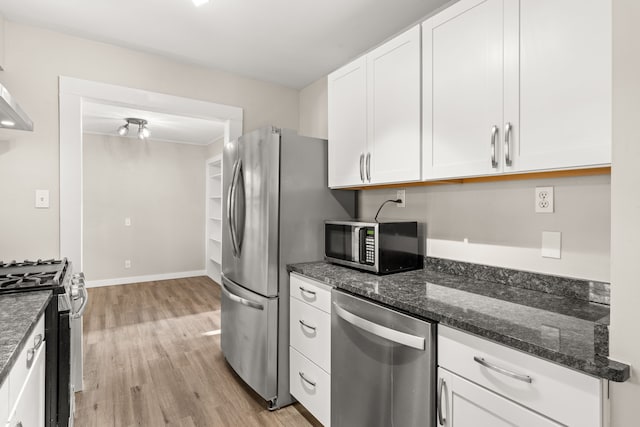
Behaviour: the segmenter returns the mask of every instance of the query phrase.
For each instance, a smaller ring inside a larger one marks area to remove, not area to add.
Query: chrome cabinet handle
[[[371,161],[371,153],[367,153],[366,160],[366,173],[367,181],[370,182],[371,182],[371,175],[370,171]]]
[[[42,344],[43,342],[43,335],[41,334],[37,334],[34,338],[34,350],[38,350]]]
[[[364,153],[361,153],[360,156],[360,173],[361,181],[363,182],[365,181],[364,174]]]
[[[299,286],[299,288],[302,292],[315,296],[317,292],[309,290],[304,288],[305,287]]]
[[[512,166],[511,145],[511,135],[513,126],[509,121],[505,126],[505,134],[504,138],[505,144],[505,165],[508,166]]]
[[[315,332],[317,328],[313,326],[306,324],[303,320],[299,320],[299,322],[302,326],[307,328]]]
[[[335,302],[333,302],[334,310],[338,316],[347,322],[365,331],[377,336],[402,345],[424,351],[425,349],[425,338],[398,331],[378,324],[357,316],[341,307]]]
[[[474,355],[474,361],[487,368],[512,378],[528,383],[532,383],[532,379],[530,376],[514,372],[498,366],[488,362],[483,358]]]
[[[26,363],[27,369],[31,368],[31,366],[32,366],[35,354],[35,350],[34,348],[30,348],[27,352],[27,358]]]
[[[227,297],[233,301],[254,309],[263,310],[264,306],[261,304],[241,297],[229,291],[227,287],[226,287],[223,282],[221,287],[223,292]]]
[[[499,131],[499,130],[498,126],[494,126],[492,127],[491,136],[491,160],[492,168],[496,168],[498,167],[497,156],[497,151],[496,153],[497,148],[496,143],[497,145],[497,139]]]
[[[314,382],[310,380],[307,378],[306,377],[303,372],[299,371],[299,376],[307,383],[313,387],[316,387],[316,382]]]
[[[442,407],[442,398],[444,394],[446,394],[446,383],[444,379],[440,378],[439,382],[439,386],[437,396],[438,403],[437,404],[437,409],[438,421],[440,426],[444,426],[446,422],[446,416]],[[445,393],[443,393],[444,389]]]

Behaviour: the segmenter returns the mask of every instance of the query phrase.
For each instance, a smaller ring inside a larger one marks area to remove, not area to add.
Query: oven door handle
[[[82,294],[81,297],[82,298],[82,302],[80,307],[72,316],[73,319],[77,319],[82,317],[86,309],[88,303],[89,297],[84,282],[79,288],[79,289]]]
[[[425,349],[425,338],[398,331],[378,324],[358,316],[348,311],[341,307],[335,302],[333,302],[335,313],[341,318],[347,322],[361,329],[374,335],[399,344],[419,350],[424,351]]]

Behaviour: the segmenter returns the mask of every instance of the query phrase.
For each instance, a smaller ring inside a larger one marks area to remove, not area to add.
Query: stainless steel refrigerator
[[[327,188],[327,140],[299,136],[295,131],[268,127],[247,134],[224,145],[223,158],[222,312],[221,347],[226,360],[239,376],[268,403],[269,409],[275,409],[292,403],[293,399],[289,393],[289,280],[286,264],[323,259],[324,253],[324,219],[351,218],[355,215],[355,191],[332,191]]]

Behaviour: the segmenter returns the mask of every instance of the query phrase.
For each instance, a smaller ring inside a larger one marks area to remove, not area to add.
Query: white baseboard
[[[99,280],[90,280],[86,281],[86,286],[89,288],[98,287],[119,285],[144,282],[166,280],[201,276],[205,276],[207,275],[205,270],[198,270],[196,271],[191,271],[168,273],[153,275],[148,275],[118,278]]]

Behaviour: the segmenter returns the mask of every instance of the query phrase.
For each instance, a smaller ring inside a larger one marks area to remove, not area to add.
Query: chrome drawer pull
[[[491,132],[491,162],[492,168],[497,168],[498,166],[497,157],[496,146],[496,142],[499,130],[497,126],[493,126]]]
[[[438,421],[440,426],[444,426],[446,422],[446,416],[444,415],[444,411],[442,407],[442,399],[444,394],[446,394],[446,390],[443,394],[443,389],[447,390],[446,389],[446,383],[444,379],[440,377],[440,382],[438,391],[437,396],[437,411]]]
[[[317,328],[313,326],[306,324],[303,320],[299,320],[299,322],[302,326],[314,331],[315,332]]]
[[[42,344],[43,342],[43,335],[41,334],[37,334],[34,338],[34,350],[38,350]]]
[[[500,367],[485,361],[485,359],[474,355],[474,361],[487,368],[512,378],[528,383],[532,383],[532,379],[529,375],[519,374],[514,372]]]
[[[303,373],[304,372],[299,371],[299,376],[307,383],[313,387],[316,387],[316,382],[314,382],[308,379]]]
[[[316,295],[316,292],[314,291],[309,290],[301,286],[299,286],[299,288],[303,293],[307,293],[311,295]]]

